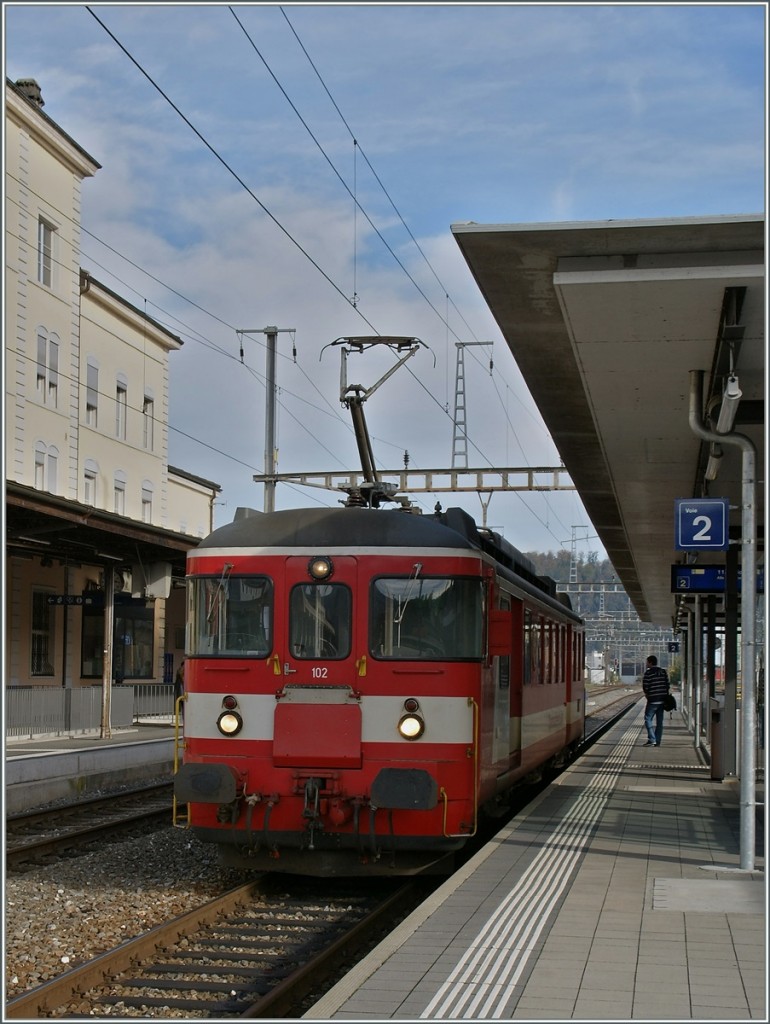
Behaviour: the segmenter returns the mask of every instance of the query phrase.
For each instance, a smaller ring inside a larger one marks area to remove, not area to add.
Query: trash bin
[[[722,781],[724,777],[724,698],[710,698],[710,718],[711,726],[710,735],[711,757],[711,780]]]

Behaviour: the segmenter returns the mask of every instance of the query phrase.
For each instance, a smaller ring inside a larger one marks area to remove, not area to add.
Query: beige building
[[[184,580],[186,552],[213,528],[213,503],[219,486],[168,464],[168,401],[169,359],[183,341],[80,268],[81,192],[85,180],[100,171],[100,165],[45,114],[37,82],[6,82],[5,450],[6,498],[6,686],[88,686],[108,677],[118,681],[170,682],[184,648]],[[105,645],[112,664],[105,670]]]

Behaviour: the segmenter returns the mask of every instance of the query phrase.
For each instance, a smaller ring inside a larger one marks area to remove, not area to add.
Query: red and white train
[[[184,710],[184,756],[175,778],[175,815],[203,840],[219,844],[224,863],[309,875],[411,873],[462,847],[476,831],[482,816],[499,808],[516,785],[549,765],[567,760],[583,737],[585,708],[583,624],[551,581],[537,576],[531,563],[499,535],[482,529],[460,508],[423,516],[407,510],[341,507],[246,514],[212,533],[188,556],[188,612]]]

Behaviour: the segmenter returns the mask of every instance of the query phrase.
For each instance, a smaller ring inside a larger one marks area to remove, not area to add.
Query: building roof
[[[727,497],[733,509],[730,521],[734,537],[741,520],[741,456],[736,447],[725,445],[716,481],[703,482],[710,445],[694,435],[688,420],[692,370],[705,371],[704,409],[712,400],[717,407],[730,369],[736,372],[742,393],[735,428],[757,446],[757,466],[764,466],[765,335],[765,220],[760,214],[717,217],[539,224],[452,224],[453,234],[522,373],[619,578],[642,620],[670,626],[675,616],[675,596],[671,592],[671,564],[684,562],[684,553],[675,546],[674,503],[678,498]],[[757,486],[757,520],[764,524],[764,484]],[[700,562],[724,563],[723,551],[699,555]]]
[[[173,348],[179,348],[184,344],[183,340],[159,322],[98,280],[88,271],[81,268],[80,273],[80,285],[82,294],[89,293],[93,287],[95,291],[91,293],[95,299],[101,293],[102,303],[109,305],[109,299],[113,304],[113,308],[117,308],[150,326],[162,336],[166,344],[170,341],[173,342]]]
[[[169,465],[167,466],[168,472],[180,478],[199,484],[208,489],[220,493],[222,489],[221,485],[182,469]]]
[[[65,143],[80,155],[86,163],[92,165],[91,174],[100,169],[102,165],[69,135],[51,118],[42,110],[41,103],[36,102],[28,96],[28,92],[6,77],[6,89],[23,102],[30,111],[40,118],[42,124],[46,126]]]

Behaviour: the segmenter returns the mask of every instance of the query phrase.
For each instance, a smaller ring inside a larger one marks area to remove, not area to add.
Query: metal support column
[[[700,597],[696,595],[694,607],[693,640],[693,662],[692,666],[693,674],[693,744],[696,751],[700,748],[702,721],[702,692],[703,670],[703,638],[702,615],[702,602]]]
[[[106,739],[111,737],[111,698],[114,639],[114,611],[115,573],[112,565],[108,564],[104,568],[104,636],[101,723],[100,738]]]
[[[741,627],[741,659],[740,808],[740,829],[741,869],[754,870],[756,855],[756,795],[757,681],[756,677],[757,657],[755,636],[756,626],[757,555],[756,544],[757,525],[756,508],[756,447],[748,437],[735,432],[719,433],[706,429],[703,422],[703,370],[692,370],[690,376],[689,424],[693,432],[703,440],[739,448],[741,452],[741,593],[740,607]]]
[[[275,477],[276,457],[276,410],[277,398],[276,375],[277,341],[277,333],[294,333],[294,329],[279,329],[273,326],[269,326],[262,329],[241,329],[236,331],[238,335],[263,333],[266,337],[266,374],[265,378],[266,394],[265,438],[264,457],[264,509],[265,513],[274,511],[276,483]],[[241,358],[243,361],[243,353],[241,349]]]
[[[723,645],[724,687],[725,700],[724,705],[724,770],[727,777],[737,775],[737,689],[739,612],[738,605],[738,550],[734,547],[726,552],[725,573],[725,621]]]

